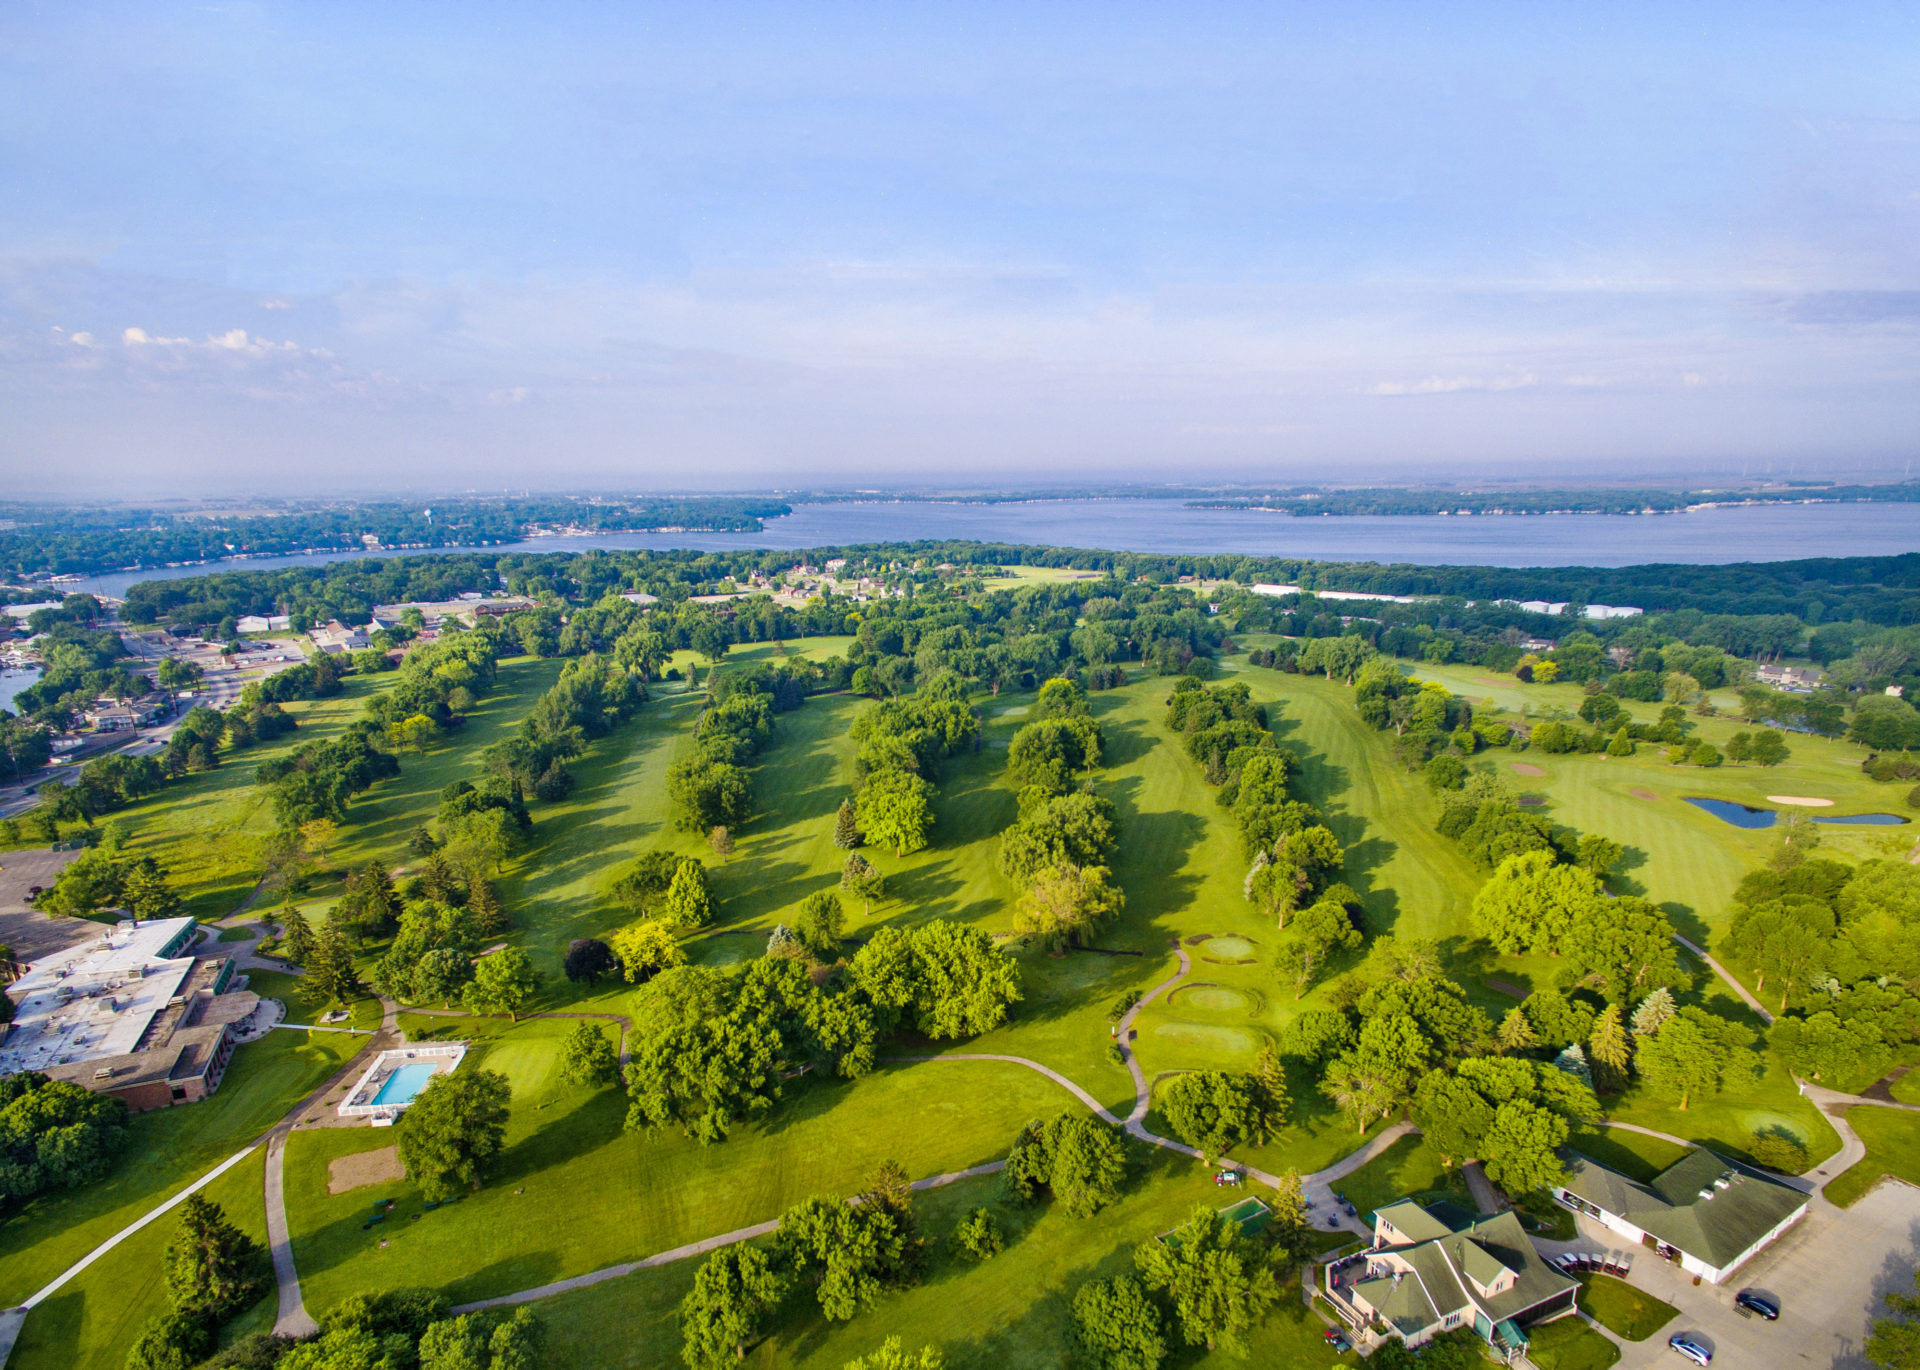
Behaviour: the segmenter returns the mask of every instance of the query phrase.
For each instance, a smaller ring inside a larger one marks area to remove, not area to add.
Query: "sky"
[[[876,484],[1902,474],[1920,445],[1920,6],[1733,4],[832,4],[92,4],[0,5],[0,493],[131,496],[519,489],[720,489]]]

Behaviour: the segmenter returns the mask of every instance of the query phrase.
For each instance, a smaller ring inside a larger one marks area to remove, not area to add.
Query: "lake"
[[[22,670],[0,670],[0,710],[13,712],[13,702],[18,693],[37,682],[41,674],[36,668]]]
[[[1188,508],[1179,500],[1105,499],[985,504],[887,501],[804,504],[755,533],[633,533],[532,539],[481,551],[566,552],[593,549],[792,549],[874,542],[957,539],[1154,553],[1224,553],[1323,560],[1507,566],[1620,566],[1659,562],[1701,564],[1920,552],[1920,507],[1910,504],[1755,505],[1665,515],[1413,516],[1298,517],[1258,511]],[[202,575],[216,569],[259,569],[350,560],[369,554],[344,552],[246,559],[209,566],[104,574],[67,588],[118,596],[137,581]]]

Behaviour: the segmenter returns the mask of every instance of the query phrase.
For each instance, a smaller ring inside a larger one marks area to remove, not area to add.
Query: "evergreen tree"
[[[177,1309],[199,1315],[216,1322],[234,1314],[258,1298],[268,1288],[268,1263],[265,1249],[229,1222],[220,1207],[196,1192],[183,1204],[177,1235],[165,1253],[165,1275],[170,1298]]]
[[[1625,1082],[1632,1057],[1632,1049],[1619,1004],[1608,1006],[1596,1020],[1588,1046],[1591,1060],[1601,1066],[1610,1082],[1617,1085]]]
[[[1571,1043],[1560,1052],[1553,1063],[1555,1068],[1572,1076],[1591,1089],[1593,1085],[1592,1071],[1585,1054],[1579,1043]]]
[[[1256,1112],[1251,1140],[1262,1147],[1285,1125],[1290,1111],[1290,1094],[1283,1062],[1270,1041],[1263,1047],[1256,1060],[1253,1078]]]
[[[1508,1011],[1499,1027],[1497,1037],[1502,1052],[1511,1055],[1531,1050],[1538,1046],[1539,1040],[1524,1010],[1516,1006]]]
[[[713,907],[704,868],[698,861],[688,861],[680,864],[675,870],[660,906],[661,920],[675,928],[701,927],[713,919]]]
[[[290,961],[303,966],[309,962],[315,946],[315,938],[311,925],[298,908],[289,903],[283,907],[278,919],[282,930],[282,941],[284,954]]]
[[[1627,728],[1623,725],[1616,733],[1606,749],[1606,754],[1611,757],[1626,757],[1634,755],[1636,751],[1636,744],[1628,733]]]
[[[308,978],[333,1002],[344,1004],[360,992],[361,986],[354,969],[352,950],[337,910],[331,913],[315,938],[311,955],[306,963]]]
[[[486,936],[498,936],[510,930],[511,925],[492,882],[484,878],[476,878],[470,883],[468,895],[468,908],[474,914],[476,930]]]
[[[858,827],[855,807],[851,798],[845,798],[841,803],[836,813],[834,843],[838,847],[849,850],[863,845],[863,837]]]
[[[849,852],[843,867],[840,887],[849,894],[861,898],[863,905],[863,916],[870,916],[872,900],[884,897],[884,877],[869,860],[857,852]]]
[[[1639,1036],[1650,1036],[1657,1033],[1661,1027],[1675,1015],[1676,1005],[1672,993],[1665,987],[1660,987],[1647,996],[1634,1012],[1631,1021],[1632,1032]]]

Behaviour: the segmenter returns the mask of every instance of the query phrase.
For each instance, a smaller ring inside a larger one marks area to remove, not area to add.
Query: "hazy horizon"
[[[1814,13],[1792,6],[1626,7],[1598,16],[1479,3],[1422,26],[1408,13],[1293,6],[816,8],[239,4],[178,12],[109,3],[0,14],[0,448],[14,495],[123,497],[527,490],[738,490],[1228,481],[1292,483],[1900,478],[1920,443],[1920,18],[1897,5]]]

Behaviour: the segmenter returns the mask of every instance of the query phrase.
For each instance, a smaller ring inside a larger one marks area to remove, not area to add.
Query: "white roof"
[[[179,991],[195,964],[190,956],[162,959],[159,953],[195,922],[184,916],[111,930],[99,938],[47,956],[6,990],[17,1005],[13,1025],[0,1052],[0,1075],[132,1053],[153,1019]]]

